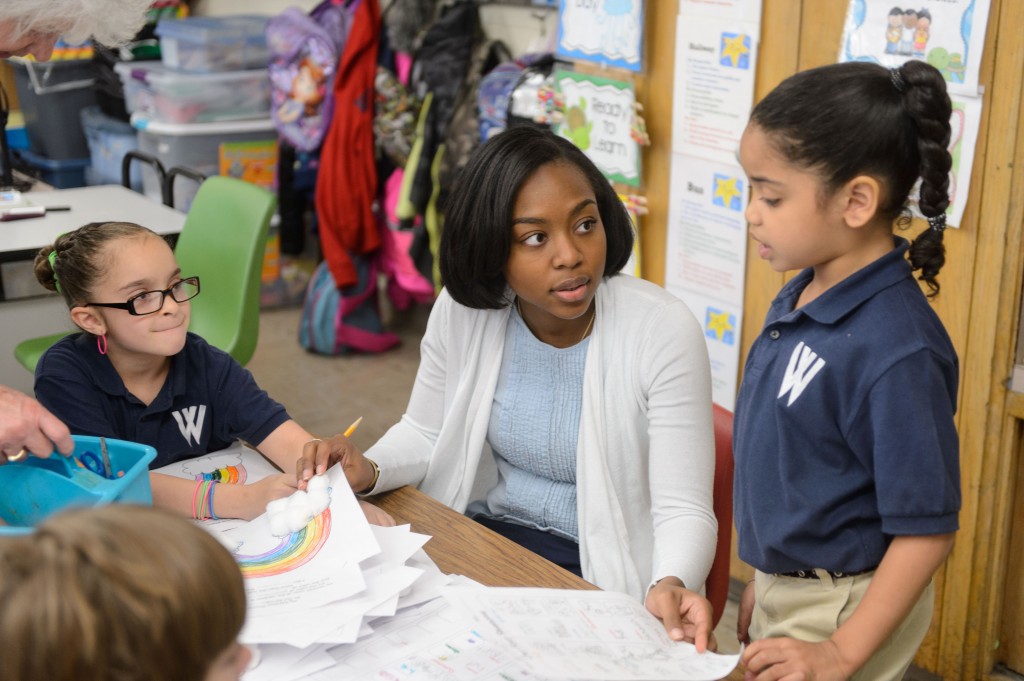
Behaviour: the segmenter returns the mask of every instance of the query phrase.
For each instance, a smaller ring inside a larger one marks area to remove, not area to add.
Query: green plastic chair
[[[213,175],[203,182],[193,200],[175,248],[175,254],[184,276],[200,276],[202,293],[191,301],[190,331],[200,335],[212,345],[227,352],[243,366],[251,359],[258,341],[260,284],[267,232],[276,204],[276,197],[271,193],[246,181]],[[17,345],[14,352],[17,361],[32,373],[44,351],[71,331],[25,340]]]
[[[202,293],[191,301],[190,329],[212,345],[227,352],[243,366],[251,359],[258,341],[261,274],[269,223],[276,207],[276,198],[272,193],[248,182],[221,176],[211,176],[202,183],[191,205],[175,249],[175,254],[184,276],[200,276]]]

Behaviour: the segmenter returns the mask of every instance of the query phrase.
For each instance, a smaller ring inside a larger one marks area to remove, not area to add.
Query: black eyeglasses
[[[152,314],[160,311],[163,307],[167,296],[170,295],[175,302],[182,303],[192,299],[200,293],[200,284],[199,277],[190,277],[178,281],[168,289],[142,292],[131,297],[124,303],[98,303],[90,302],[85,305],[127,310],[132,315],[138,316]]]

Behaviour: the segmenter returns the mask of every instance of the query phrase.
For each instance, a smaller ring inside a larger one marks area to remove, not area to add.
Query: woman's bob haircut
[[[604,276],[612,276],[623,268],[631,255],[634,237],[633,224],[625,207],[608,181],[589,158],[572,143],[546,130],[530,126],[517,126],[502,132],[479,147],[459,175],[449,195],[439,250],[439,263],[442,282],[454,300],[468,307],[478,309],[501,309],[512,302],[506,294],[507,284],[503,272],[509,257],[513,236],[512,223],[514,206],[521,187],[539,168],[551,163],[573,164],[584,175],[593,189],[606,236],[607,254]]]

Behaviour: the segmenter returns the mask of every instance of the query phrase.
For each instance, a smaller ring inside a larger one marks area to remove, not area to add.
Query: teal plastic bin
[[[115,502],[152,505],[152,497],[148,472],[149,464],[156,458],[156,450],[150,446],[119,440],[105,439],[112,473],[109,479],[86,468],[80,461],[101,461],[100,437],[76,435],[74,455],[66,457],[56,453],[47,458],[40,458],[30,455],[23,460],[0,465],[0,516],[6,525],[0,525],[0,535],[23,534],[51,514],[70,507],[91,507]]]

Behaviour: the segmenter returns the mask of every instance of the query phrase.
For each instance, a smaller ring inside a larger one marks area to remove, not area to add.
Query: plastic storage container
[[[171,70],[159,63],[147,62],[136,63],[122,62],[114,67],[124,84],[125,104],[130,113],[137,113],[155,122],[177,124],[200,123],[269,117],[271,89],[267,69],[198,74]]]
[[[261,15],[240,15],[219,17],[192,17],[160,21],[154,31],[160,39],[162,61],[168,68],[186,71],[206,73],[265,68],[269,60],[269,53],[265,34],[266,25],[269,17]]]
[[[155,449],[147,445],[112,439],[105,440],[111,466],[111,477],[95,473],[78,462],[87,461],[102,462],[100,437],[76,436],[72,458],[54,454],[46,459],[33,456],[0,467],[0,488],[5,492],[0,497],[0,516],[7,525],[0,525],[0,534],[24,534],[49,515],[68,507],[91,507],[115,502],[145,504],[152,504],[148,466],[156,457]]]
[[[61,189],[81,187],[86,185],[85,172],[90,163],[90,157],[74,159],[51,159],[28,150],[20,150],[15,152],[15,156],[20,160],[24,170],[55,188]]]
[[[81,108],[97,104],[90,60],[54,61],[43,64],[13,59],[9,62],[14,67],[15,83],[32,152],[55,161],[86,158],[89,154],[86,140],[79,118]]]
[[[138,138],[136,130],[128,123],[103,113],[98,106],[84,108],[81,112],[82,126],[86,136],[90,155],[90,164],[86,177],[87,184],[120,184],[122,159],[127,152],[138,148]],[[134,166],[130,176],[132,188],[141,189],[142,185],[140,168]]]
[[[134,114],[131,122],[139,132],[139,150],[154,155],[159,158],[165,169],[182,166],[193,169],[207,176],[220,174],[220,145],[240,142],[277,141],[277,133],[270,118],[229,122],[189,124],[168,124],[151,121]],[[186,178],[180,178],[174,183],[173,204],[177,210],[187,211],[198,187]],[[161,201],[161,189],[153,173],[143,173],[143,193],[157,201]]]

